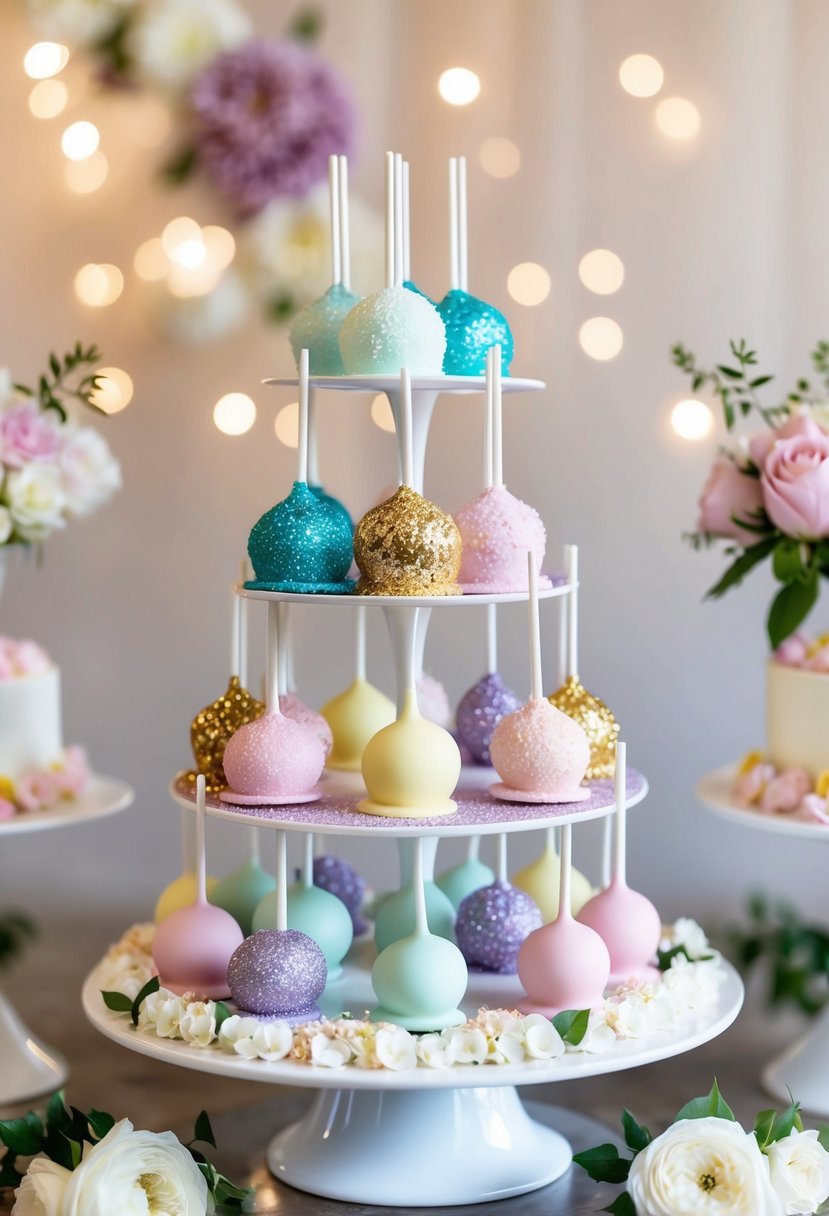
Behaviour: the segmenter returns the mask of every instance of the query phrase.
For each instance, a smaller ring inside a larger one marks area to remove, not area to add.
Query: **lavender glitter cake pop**
[[[506,686],[497,671],[497,609],[495,603],[487,606],[486,648],[487,674],[468,690],[460,700],[456,713],[457,740],[469,753],[473,763],[483,766],[491,766],[490,743],[493,732],[501,720],[521,708],[522,702],[518,696]]]
[[[313,1020],[321,1015],[316,1003],[327,983],[327,968],[324,954],[318,944],[305,933],[289,929],[260,930],[249,937],[236,949],[229,962],[227,976],[232,1000],[241,1011],[262,1015],[281,1017],[289,1021]]]
[[[495,882],[468,895],[461,903],[455,927],[456,940],[469,966],[477,969],[503,974],[516,974],[519,950],[527,936],[542,925],[542,917],[537,905],[526,893],[512,886],[506,879],[506,834],[499,836],[498,876]]]
[[[366,886],[365,881],[351,864],[341,858],[330,855],[316,856],[313,865],[313,880],[315,885],[335,896],[344,903],[350,914],[355,936],[365,932],[369,926],[360,914],[365,896]]]

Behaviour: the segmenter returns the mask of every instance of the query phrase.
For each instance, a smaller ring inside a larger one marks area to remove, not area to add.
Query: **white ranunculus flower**
[[[375,1038],[375,1050],[377,1061],[387,1069],[398,1071],[403,1071],[415,1068],[417,1064],[417,1056],[415,1040],[411,1034],[402,1027],[392,1028],[383,1028],[377,1030]]]
[[[129,46],[140,74],[151,83],[174,89],[188,85],[202,69],[219,53],[237,46],[252,35],[252,24],[249,16],[235,0],[157,0],[152,4],[142,6],[130,34]]]
[[[139,1014],[138,1028],[142,1031],[149,1031],[161,1038],[177,1039],[180,1035],[180,1026],[185,1006],[181,998],[164,988],[152,993],[143,1001]]]
[[[754,1135],[746,1133],[737,1123],[714,1117],[692,1120],[680,1120],[637,1155],[632,1165],[627,1187],[638,1216],[742,1216],[782,1216],[781,1203],[771,1186],[768,1163],[760,1150]]]
[[[73,430],[67,437],[58,459],[62,487],[66,500],[66,508],[69,513],[78,516],[87,515],[105,502],[122,484],[120,465],[113,455],[105,439],[95,430],[87,427]]]
[[[4,487],[4,498],[18,534],[25,541],[37,541],[45,539],[51,532],[65,525],[63,513],[67,504],[57,468],[41,462],[32,462],[21,469],[8,474]]]
[[[813,1213],[829,1196],[829,1154],[819,1142],[816,1129],[802,1132],[794,1131],[788,1136],[770,1145],[767,1151],[772,1186],[783,1204],[786,1216],[799,1216]]]
[[[674,1004],[678,1021],[693,1011],[706,1009],[718,999],[719,989],[725,974],[719,966],[711,962],[690,962],[681,955],[672,960],[671,966],[663,975],[662,980],[664,989]]]
[[[447,1054],[447,1042],[444,1034],[434,1033],[420,1035],[417,1041],[416,1050],[418,1058],[427,1067],[438,1069],[443,1069],[451,1066]]]
[[[88,1152],[68,1180],[59,1216],[205,1216],[208,1204],[207,1184],[189,1152],[171,1132],[157,1133],[135,1130],[128,1119],[116,1124],[104,1138]]]
[[[336,1069],[342,1068],[350,1061],[352,1053],[350,1045],[344,1040],[340,1038],[330,1038],[325,1034],[321,1032],[315,1035],[311,1042],[311,1064]]]
[[[528,1057],[535,1059],[556,1059],[565,1053],[565,1045],[560,1035],[550,1020],[539,1014],[530,1014],[522,1020],[522,1028],[525,1051]]]
[[[710,952],[708,940],[704,931],[700,925],[691,918],[680,918],[670,926],[660,942],[660,948],[665,952],[680,946],[684,947],[690,959],[697,959]]]
[[[64,1194],[72,1172],[45,1157],[36,1157],[30,1164],[28,1171],[15,1193],[16,1201],[12,1210],[12,1216],[60,1216]]]
[[[13,529],[13,522],[11,514],[7,507],[0,505],[0,545],[4,544],[8,541]]]
[[[103,959],[97,974],[98,987],[103,991],[118,991],[133,1000],[155,973],[152,961],[147,955],[134,952],[130,952]]]
[[[134,7],[138,0],[26,0],[26,7],[34,24],[43,37],[71,43],[89,44],[96,42],[111,32],[127,11]]]
[[[180,1020],[180,1032],[182,1039],[186,1042],[202,1048],[208,1047],[216,1039],[216,1007],[213,1001],[196,1001],[187,1004]]]
[[[450,1064],[481,1064],[486,1060],[488,1052],[487,1038],[482,1030],[475,1028],[458,1028],[447,1031],[447,1059]]]

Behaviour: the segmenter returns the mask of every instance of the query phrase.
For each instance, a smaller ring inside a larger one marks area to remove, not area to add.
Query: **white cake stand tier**
[[[788,1049],[769,1063],[762,1073],[763,1086],[777,1099],[788,1104],[792,1092],[806,1110],[823,1117],[829,1117],[829,1008],[817,1017],[808,1032]],[[767,814],[755,809],[736,806],[731,794],[736,774],[736,765],[718,769],[704,777],[698,783],[696,793],[701,802],[721,817],[744,827],[829,844],[829,827],[808,821],[797,815]]]
[[[288,1061],[268,1064],[228,1055],[217,1048],[198,1050],[179,1041],[163,1040],[134,1030],[129,1020],[108,1011],[103,1003],[95,970],[90,974],[83,988],[83,1006],[88,1019],[105,1036],[133,1051],[195,1071],[290,1086],[310,1087],[320,1091],[307,1114],[275,1137],[268,1152],[268,1164],[277,1178],[303,1191],[343,1201],[389,1207],[441,1207],[497,1200],[541,1188],[567,1172],[573,1155],[566,1139],[558,1132],[535,1121],[524,1108],[515,1087],[599,1075],[640,1066],[692,1050],[723,1032],[735,1020],[743,1001],[743,986],[736,972],[729,966],[717,1005],[703,1015],[691,1016],[678,1030],[655,1034],[645,1042],[625,1041],[600,1056],[569,1052],[558,1061],[534,1061],[511,1065],[462,1066],[444,1070],[330,1070]],[[320,1003],[329,1017],[349,1008],[356,1014],[373,1002],[364,947],[358,946],[341,979],[329,987]],[[463,1008],[471,1015],[481,1006],[511,1007],[522,995],[518,978],[473,975]]]
[[[15,1108],[59,1089],[68,1079],[68,1066],[62,1056],[41,1042],[31,1033],[6,997],[0,991],[0,1109]],[[133,800],[134,792],[128,785],[114,778],[94,775],[84,795],[49,811],[21,814],[0,823],[0,837],[75,825],[114,814],[127,808]]]

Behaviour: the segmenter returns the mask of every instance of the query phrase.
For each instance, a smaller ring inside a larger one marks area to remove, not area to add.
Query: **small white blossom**
[[[52,531],[65,526],[66,499],[61,484],[59,473],[55,466],[42,462],[33,462],[11,473],[6,478],[3,492],[5,501],[19,537],[24,541],[33,542],[45,539]]]
[[[202,1048],[207,1047],[216,1039],[216,1007],[213,1001],[195,1001],[187,1004],[180,1020],[180,1033],[185,1042]]]
[[[444,1069],[450,1066],[447,1050],[447,1041],[443,1034],[431,1033],[419,1036],[417,1041],[416,1048],[418,1059],[427,1067],[437,1069]]]
[[[218,1033],[219,1043],[222,1049],[230,1054],[248,1054],[245,1050],[239,1050],[239,1044],[252,1043],[253,1037],[260,1023],[253,1017],[242,1017],[238,1015],[232,1015],[223,1022]],[[247,1057],[253,1058],[254,1052]]]
[[[330,1038],[325,1034],[321,1032],[314,1036],[311,1042],[311,1061],[314,1065],[336,1069],[344,1067],[351,1060],[352,1050],[348,1043],[343,1038]]]
[[[140,1031],[151,1031],[161,1038],[177,1039],[180,1035],[180,1025],[184,1010],[184,1004],[181,998],[162,987],[145,999],[140,1009],[138,1027]]]
[[[567,1050],[592,1054],[603,1054],[610,1050],[616,1043],[616,1035],[613,1029],[608,1025],[605,1015],[604,1009],[591,1011],[586,1032],[579,1045],[566,1044]]]
[[[402,1027],[392,1028],[379,1028],[375,1037],[375,1050],[377,1059],[382,1066],[391,1070],[400,1071],[408,1070],[417,1067],[417,1058],[415,1041],[412,1035]]]
[[[488,1052],[487,1038],[482,1030],[474,1028],[461,1028],[448,1030],[447,1059],[450,1064],[481,1064],[486,1060]]]
[[[13,527],[13,522],[11,514],[7,507],[0,505],[0,545],[5,544],[11,535]]]
[[[513,1033],[505,1032],[488,1040],[488,1050],[487,1061],[496,1064],[512,1064],[521,1062],[524,1058],[524,1045],[520,1033]]]
[[[252,1037],[252,1043],[258,1058],[268,1062],[274,1062],[282,1059],[288,1055],[293,1045],[293,1032],[289,1024],[284,1021],[260,1023]]]
[[[105,957],[97,973],[98,986],[103,991],[113,991],[122,993],[133,1000],[154,974],[154,968],[151,960],[144,954],[130,951],[124,953]]]
[[[659,948],[666,952],[679,946],[683,947],[691,960],[696,960],[710,953],[708,940],[704,931],[698,923],[690,918],[680,918],[664,932]]]
[[[565,1053],[565,1043],[551,1021],[539,1014],[530,1014],[522,1020],[522,1028],[524,1045],[527,1056],[534,1059],[556,1059]]]
[[[221,52],[239,45],[251,36],[252,28],[250,18],[243,8],[232,0],[157,0],[138,9],[138,17],[130,33],[129,46],[140,74],[151,83],[164,87],[177,89],[189,84],[203,67]]]

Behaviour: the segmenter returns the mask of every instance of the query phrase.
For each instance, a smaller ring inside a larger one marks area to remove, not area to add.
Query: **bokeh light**
[[[243,434],[250,430],[256,420],[256,406],[252,399],[246,394],[239,392],[231,392],[221,397],[214,406],[213,419],[218,430],[227,435],[236,436]]]
[[[481,166],[487,174],[495,178],[507,178],[517,174],[521,164],[521,156],[519,148],[511,140],[500,137],[491,137],[482,144],[479,153],[479,159]]]
[[[463,106],[470,104],[479,96],[481,86],[479,78],[476,73],[465,67],[454,67],[444,71],[441,75],[438,82],[438,91],[443,100],[452,105]]]
[[[54,76],[64,68],[69,58],[69,51],[63,44],[45,41],[34,44],[26,53],[23,63],[26,74],[32,79],[41,80]]]
[[[550,294],[551,284],[550,276],[546,269],[537,263],[533,262],[524,262],[513,267],[507,278],[507,288],[510,295],[517,303],[527,306],[536,306],[542,303]]]
[[[161,238],[164,249],[169,258],[173,258],[178,247],[188,241],[201,241],[201,229],[198,223],[190,217],[184,216],[179,216],[168,222],[163,230]]]
[[[230,265],[235,255],[236,246],[234,236],[226,229],[217,225],[208,225],[201,229],[201,236],[207,250],[208,256],[212,264],[218,268],[223,269]]]
[[[622,63],[619,69],[619,79],[623,89],[632,96],[642,98],[652,97],[661,90],[664,80],[664,71],[659,61],[649,54],[637,53],[627,57]]]
[[[30,111],[35,117],[46,120],[57,117],[65,110],[68,100],[68,88],[61,80],[45,79],[35,85],[31,90],[28,103]]]
[[[582,349],[590,358],[599,361],[606,361],[612,359],[618,355],[623,345],[623,333],[619,324],[611,318],[605,317],[593,317],[584,322],[579,331],[579,342]]]
[[[680,97],[670,97],[665,99],[658,104],[655,117],[658,128],[666,136],[672,139],[681,140],[691,139],[697,135],[700,129],[701,121],[699,110],[690,100]]]
[[[134,392],[134,385],[132,379],[127,372],[120,368],[114,367],[99,368],[97,374],[99,378],[98,384],[92,395],[92,403],[108,415],[117,413],[126,408],[132,399]]]
[[[80,268],[75,277],[74,288],[76,296],[80,302],[90,307],[104,307],[112,304],[121,296],[124,284],[123,276],[117,265],[89,263]]]
[[[285,446],[294,449],[298,448],[299,408],[298,402],[292,402],[281,408],[276,416],[274,427],[277,439]]]
[[[712,410],[705,402],[695,399],[686,399],[676,403],[671,412],[670,419],[672,428],[677,435],[683,439],[695,441],[703,439],[711,432],[714,421]]]
[[[64,154],[69,160],[80,161],[92,156],[98,148],[100,141],[100,134],[97,127],[89,121],[82,120],[71,124],[64,132],[61,141],[61,147]]]
[[[379,394],[374,397],[371,407],[371,416],[372,420],[379,429],[389,433],[394,433],[396,429],[393,414],[388,399],[385,394]]]
[[[107,180],[109,169],[107,158],[102,151],[98,150],[86,160],[76,161],[69,160],[64,166],[64,179],[69,189],[73,192],[79,194],[89,194],[100,188]]]
[[[579,264],[578,272],[580,280],[587,289],[597,294],[605,295],[614,293],[622,286],[624,279],[624,264],[617,254],[607,249],[597,248],[584,255]]]
[[[133,259],[133,266],[139,277],[148,282],[161,281],[169,271],[169,262],[160,237],[153,237],[143,242],[136,252]]]

